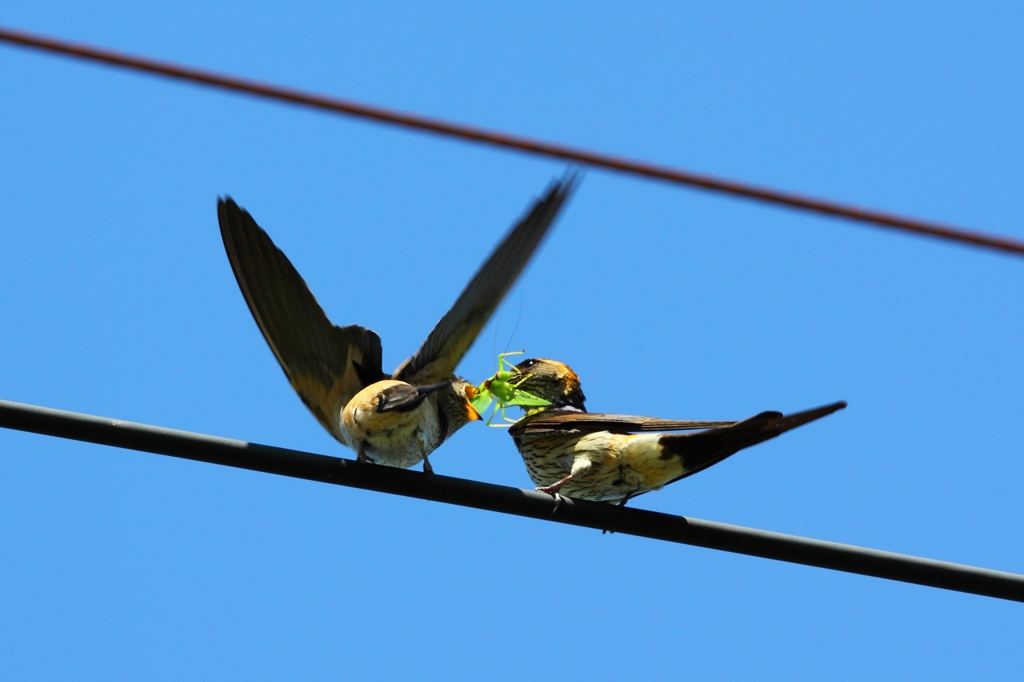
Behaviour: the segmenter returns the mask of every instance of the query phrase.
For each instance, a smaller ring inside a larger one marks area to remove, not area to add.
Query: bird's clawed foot
[[[365,454],[365,445],[361,444],[357,452],[357,461],[361,464],[366,468],[375,463]]]
[[[546,493],[550,495],[554,498],[554,506],[551,512],[553,516],[560,506],[562,501],[562,497],[559,492],[561,488],[574,477],[570,475],[550,485],[535,488],[536,491]]]
[[[423,456],[423,472],[429,474],[433,474],[434,470],[427,457],[428,456]]]
[[[550,493],[554,499],[554,505],[550,513],[550,516],[554,516],[561,504],[563,499],[559,492],[555,491],[551,492],[544,490],[541,491]]]

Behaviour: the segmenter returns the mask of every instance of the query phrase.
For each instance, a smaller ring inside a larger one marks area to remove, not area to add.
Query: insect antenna
[[[492,350],[491,357],[497,357],[495,352],[496,348],[496,341],[503,313],[503,308],[499,310],[497,319],[496,319],[494,331],[492,338]],[[500,371],[500,366],[495,366],[495,372]]]
[[[516,332],[519,328],[519,322],[522,317],[522,306],[523,296],[521,290],[519,293],[519,313],[515,317],[515,327],[512,328],[512,336],[509,337],[509,342],[505,344],[505,349],[501,352],[506,354],[509,350],[509,346],[511,346]]]

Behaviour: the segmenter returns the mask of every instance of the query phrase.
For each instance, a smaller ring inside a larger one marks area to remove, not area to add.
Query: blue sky
[[[0,430],[0,666],[14,679],[518,679],[549,675],[596,679],[860,679],[869,674],[913,679],[1014,678],[1024,662],[1019,604]],[[579,371],[592,410],[727,420],[769,409],[794,411],[845,398],[849,409],[747,452],[634,504],[644,508],[1024,573],[1024,434],[1019,427],[1024,404],[1024,260],[599,172],[590,172],[550,239],[459,370],[476,381],[493,372],[495,347],[562,359]],[[295,397],[247,311],[219,242],[215,197],[228,193],[251,212],[291,258],[335,323],[363,323],[381,334],[387,368],[414,351],[504,231],[563,165],[0,46],[0,398],[348,457]],[[626,9],[615,3],[372,4],[15,2],[0,10],[3,25],[1022,238],[1024,11],[1018,3],[647,4]],[[507,435],[471,424],[430,458],[439,473],[520,486],[530,483]]]

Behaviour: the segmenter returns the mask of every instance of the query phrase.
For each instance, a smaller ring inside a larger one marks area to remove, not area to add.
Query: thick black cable
[[[552,498],[543,493],[449,477],[373,465],[361,465],[355,461],[240,441],[5,401],[0,401],[0,427],[136,450],[303,479],[423,499],[720,550],[1015,601],[1024,602],[1024,575],[1009,573],[702,520],[566,498],[552,516]]]

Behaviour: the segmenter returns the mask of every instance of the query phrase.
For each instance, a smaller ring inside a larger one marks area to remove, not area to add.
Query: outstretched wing
[[[528,214],[510,231],[469,283],[453,306],[437,324],[421,347],[395,370],[394,378],[416,384],[433,384],[449,378],[541,242],[576,184],[576,174],[570,174],[565,178],[552,184],[542,199],[536,202]]]
[[[510,434],[527,433],[531,434],[552,433],[589,433],[603,431],[623,433],[694,430],[724,427],[728,427],[738,423],[731,421],[670,420],[650,417],[625,415],[593,413],[549,411],[523,418],[510,427]]]
[[[764,412],[748,419],[723,428],[713,428],[699,433],[666,435],[659,440],[662,451],[661,458],[677,457],[682,461],[683,473],[670,481],[670,483],[692,475],[718,463],[741,450],[774,438],[788,431],[823,417],[846,407],[845,400],[829,405],[785,416],[778,412]]]
[[[218,215],[222,239],[239,286],[253,316],[295,391],[321,424],[337,437],[341,409],[362,388],[383,378],[381,343],[377,333],[359,326],[338,327],[332,324],[293,265],[245,210],[239,208],[231,198],[218,200]]]

